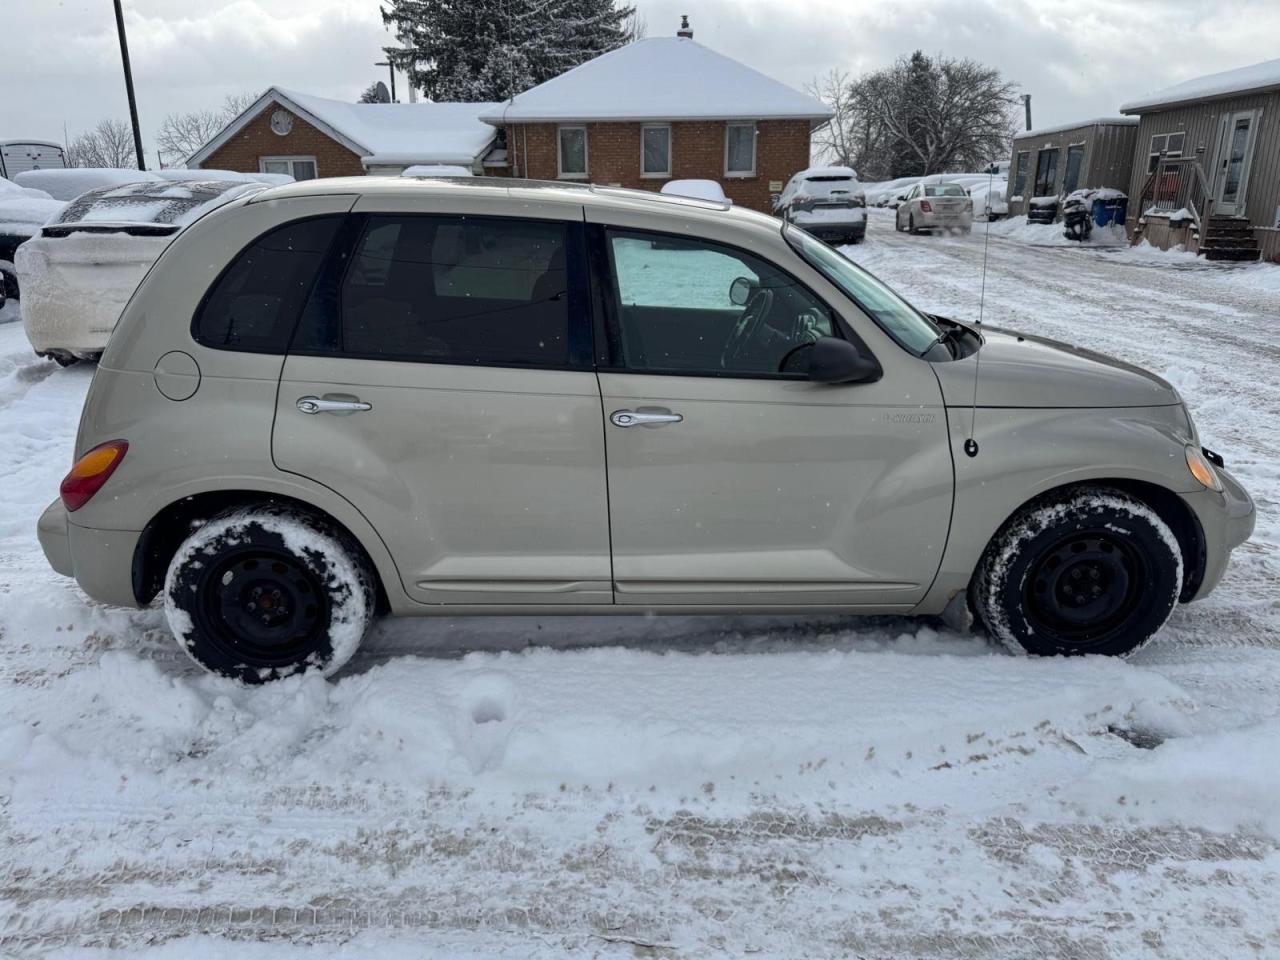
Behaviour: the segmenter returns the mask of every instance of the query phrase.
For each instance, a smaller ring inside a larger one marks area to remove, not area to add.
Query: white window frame
[[[289,175],[294,176],[294,162],[307,162],[311,163],[315,172],[315,178],[319,178],[318,162],[315,156],[311,155],[274,155],[272,156],[260,156],[259,163],[259,172],[264,173],[269,172],[266,165],[270,162],[278,163],[285,162],[289,164]]]
[[[724,177],[729,178],[749,178],[757,176],[757,125],[755,121],[730,121],[725,124],[724,151]],[[751,140],[751,167],[749,171],[730,171],[729,166],[729,154],[730,130],[735,127],[745,127],[751,130],[752,135]]]
[[[589,179],[589,145],[586,125],[582,124],[557,125],[556,132],[557,162],[557,179],[567,179],[584,180]],[[562,142],[562,132],[568,130],[582,130],[583,143],[584,170],[580,172],[565,172],[563,163]]]
[[[673,149],[671,125],[666,123],[647,123],[641,125],[640,150],[640,175],[642,179],[669,179],[672,174],[672,157]],[[645,132],[650,129],[665,130],[667,135],[666,168],[662,171],[645,171],[644,166],[646,153],[645,148]]]
[[[1164,159],[1178,159],[1184,156],[1186,140],[1186,130],[1176,130],[1170,132],[1152,135],[1150,139],[1149,156],[1148,161],[1149,173],[1154,173],[1161,158],[1161,153],[1164,152]],[[1175,136],[1182,136],[1183,148],[1176,151],[1168,150],[1169,140]],[[1164,149],[1157,149],[1156,144],[1157,139],[1161,141]]]

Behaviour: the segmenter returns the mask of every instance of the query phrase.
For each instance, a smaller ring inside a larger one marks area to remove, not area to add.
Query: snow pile
[[[61,212],[65,205],[62,201],[29,196],[26,191],[0,194],[0,234],[7,234],[13,236],[35,236],[42,226]]]
[[[66,168],[62,169],[43,169],[26,171],[16,174],[13,180],[21,186],[36,188],[46,191],[56,200],[69,201],[89,190],[145,181],[160,181],[156,174],[132,169],[104,168]]]
[[[729,203],[721,185],[717,181],[701,179],[680,179],[665,182],[660,190],[662,194],[673,195],[722,203]]]
[[[471,169],[465,166],[444,164],[415,164],[405,168],[401,173],[401,177],[470,177],[474,175]]]
[[[247,173],[227,170],[199,168],[192,169],[179,168],[169,168],[153,172],[158,178],[172,182],[225,180],[227,181],[264,183],[272,185],[281,185],[295,182],[295,178],[286,174]]]
[[[1064,236],[1062,223],[1031,223],[1026,216],[1015,216],[986,224],[975,232],[980,236],[985,230],[992,237],[1037,246],[1063,246],[1077,248],[1083,246],[1123,247],[1128,245],[1128,238],[1122,224],[1112,223],[1101,227],[1094,225],[1090,238],[1084,241],[1069,240]]]
[[[47,200],[53,199],[51,195],[46,191],[30,187],[23,187],[7,179],[0,177],[0,198],[6,197],[11,198],[27,198]]]

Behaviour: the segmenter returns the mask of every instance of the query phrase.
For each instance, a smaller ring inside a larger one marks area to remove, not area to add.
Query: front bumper
[[[1203,579],[1191,600],[1198,600],[1209,594],[1221,580],[1229,561],[1232,550],[1249,539],[1255,529],[1256,513],[1252,498],[1227,470],[1219,467],[1217,471],[1223,485],[1222,493],[1208,490],[1182,495],[1184,501],[1196,515],[1203,535],[1205,552],[1205,566]]]
[[[83,591],[92,598],[111,605],[139,607],[133,588],[133,562],[140,531],[103,530],[79,526],[71,521],[61,500],[55,500],[43,513],[37,524],[38,539],[50,565],[57,573],[75,578]]]

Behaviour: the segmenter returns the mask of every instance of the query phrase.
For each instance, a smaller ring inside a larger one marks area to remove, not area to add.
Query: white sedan
[[[973,202],[960,183],[938,182],[931,183],[922,181],[910,189],[896,211],[895,224],[897,230],[913,233],[937,229],[958,230],[963,233],[970,232],[973,220]]]

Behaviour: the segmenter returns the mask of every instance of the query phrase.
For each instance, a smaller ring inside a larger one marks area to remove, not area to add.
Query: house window
[[[726,148],[725,171],[727,176],[739,176],[743,177],[755,175],[756,149],[756,128],[754,123],[729,123],[726,127]]]
[[[669,177],[671,173],[671,128],[667,125],[644,125],[641,129],[641,174],[645,177]]]
[[[1038,154],[1033,196],[1042,197],[1056,195],[1057,169],[1060,149],[1042,150]]]
[[[260,172],[274,174],[283,174],[291,176],[298,181],[313,179],[317,178],[317,165],[315,156],[271,156],[260,158]]]
[[[1063,193],[1069,194],[1078,189],[1084,155],[1085,143],[1073,144],[1068,147],[1063,188]]]
[[[1024,151],[1017,153],[1015,172],[1015,177],[1013,195],[1021,197],[1026,186],[1029,164],[1029,152]]]
[[[1151,136],[1148,167],[1148,173],[1154,173],[1159,163],[1162,154],[1168,159],[1180,158],[1183,153],[1185,138],[1185,132],[1174,132],[1176,133],[1159,134]]]
[[[585,126],[563,126],[558,128],[558,177],[584,179],[588,176],[587,133]]]

